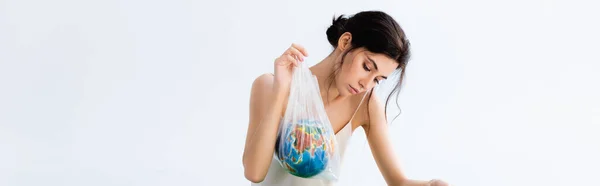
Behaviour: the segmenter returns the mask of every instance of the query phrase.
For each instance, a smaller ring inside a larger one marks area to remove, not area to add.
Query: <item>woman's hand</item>
[[[427,185],[428,186],[449,186],[449,184],[441,180],[435,179],[431,180],[430,180]]]
[[[449,184],[443,181],[436,179],[434,179],[429,181],[419,180],[403,180],[399,186],[449,186]]]
[[[279,89],[278,91],[284,91],[289,92],[289,88],[290,88],[293,69],[294,67],[298,66],[300,62],[304,61],[304,57],[309,56],[305,49],[301,46],[297,44],[292,44],[281,56],[275,59],[274,65],[275,77],[274,88]]]

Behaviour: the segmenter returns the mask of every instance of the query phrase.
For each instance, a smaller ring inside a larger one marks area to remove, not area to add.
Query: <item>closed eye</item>
[[[369,72],[372,70],[370,69],[369,68],[366,64],[365,62],[363,65],[363,67],[364,69]],[[380,80],[376,79],[374,79],[374,83],[375,81],[378,85],[380,82]]]

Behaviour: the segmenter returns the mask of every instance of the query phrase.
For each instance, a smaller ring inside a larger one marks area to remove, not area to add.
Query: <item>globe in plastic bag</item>
[[[288,172],[296,176],[306,178],[312,177],[324,171],[327,166],[334,147],[332,141],[325,138],[327,134],[321,122],[317,120],[298,120],[297,123],[285,124],[286,127],[284,135],[279,137],[283,140],[278,140],[276,144],[276,152],[280,161]]]
[[[291,174],[299,177],[319,179],[331,181],[337,181],[339,173],[340,157],[339,152],[336,151],[337,141],[324,107],[316,77],[312,74],[304,61],[294,68],[288,102],[284,116],[280,123],[275,149],[275,157],[284,169]]]

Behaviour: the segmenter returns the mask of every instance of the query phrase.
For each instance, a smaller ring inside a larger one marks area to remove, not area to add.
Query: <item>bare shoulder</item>
[[[266,111],[267,105],[267,101],[269,98],[271,91],[270,91],[273,85],[273,78],[274,77],[267,73],[259,76],[253,81],[250,96],[250,103],[249,107],[250,115],[250,119],[251,123],[256,123],[260,122],[262,116]]]
[[[386,108],[385,101],[387,100],[382,100],[381,97],[377,96],[377,94],[372,94],[370,93],[365,99],[363,110],[360,112],[361,118],[361,125],[367,132],[373,123],[371,123],[371,115],[376,115],[376,117],[380,117],[383,114],[387,119],[387,116],[385,116],[385,106]],[[372,112],[378,112],[376,113],[370,113]],[[375,108],[375,110],[371,109]]]
[[[369,93],[368,92],[362,103],[358,109],[354,119],[353,122],[353,128],[364,127],[368,126],[369,124],[369,113],[368,105],[372,103],[370,103],[370,96],[376,96]],[[356,102],[360,102],[362,98],[361,96],[361,98]]]
[[[274,75],[270,73],[266,73],[259,76],[253,81],[252,88],[252,92],[254,93],[255,91],[264,92],[267,90],[270,90],[273,86],[274,79]]]
[[[273,74],[269,73],[266,73],[259,76],[253,81],[251,93],[251,104],[259,106],[264,104],[269,98],[271,95],[274,82],[274,78]]]
[[[257,77],[253,82],[252,87],[250,99],[250,103],[251,115],[261,116],[265,112],[269,102],[273,101],[272,99],[274,95],[273,94],[274,78],[274,74],[270,73],[266,73]],[[287,105],[287,102],[284,102],[284,109]]]

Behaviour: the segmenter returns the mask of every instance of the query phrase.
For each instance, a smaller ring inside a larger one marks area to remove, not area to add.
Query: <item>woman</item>
[[[317,78],[328,117],[336,135],[340,148],[342,156],[348,139],[356,128],[363,127],[367,137],[374,158],[384,178],[388,185],[413,186],[443,186],[448,185],[441,180],[421,181],[407,179],[401,170],[389,140],[385,106],[379,100],[372,90],[377,84],[388,77],[395,71],[401,71],[399,81],[392,92],[397,94],[403,78],[405,68],[410,55],[409,44],[404,32],[395,20],[386,13],[378,11],[364,11],[356,14],[349,18],[342,16],[333,19],[333,23],[326,31],[327,37],[334,50],[330,55],[314,66],[310,67],[311,71]],[[302,46],[293,43],[274,63],[274,74],[267,73],[260,76],[253,82],[251,93],[250,108],[250,118],[243,158],[245,177],[256,185],[302,185],[319,186],[333,184],[322,180],[300,178],[287,173],[273,157],[279,123],[284,114],[290,89],[292,69],[304,60],[308,53]]]

